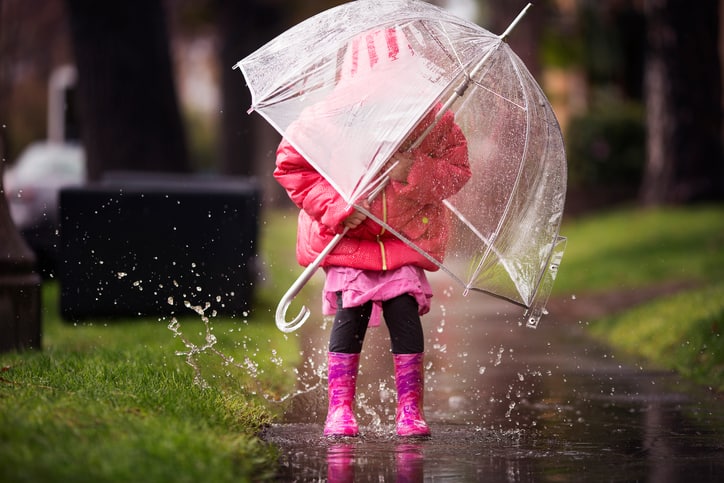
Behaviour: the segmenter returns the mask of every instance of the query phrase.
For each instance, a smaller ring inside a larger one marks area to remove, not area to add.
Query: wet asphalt
[[[362,434],[357,438],[328,439],[321,435],[326,411],[326,383],[321,379],[329,324],[308,322],[297,334],[305,350],[304,364],[299,368],[300,386],[308,389],[288,401],[283,420],[267,429],[262,437],[279,448],[279,480],[284,481],[377,482],[456,481],[511,482],[681,482],[724,482],[724,398],[705,387],[689,383],[670,371],[657,369],[623,355],[588,338],[583,327],[590,321],[566,313],[566,304],[556,304],[563,310],[546,315],[536,330],[520,326],[521,309],[485,295],[459,296],[457,289],[438,286],[431,313],[422,318],[426,333],[426,372],[425,413],[433,435],[428,439],[407,439],[394,436],[395,391],[391,356],[386,327],[370,329],[363,350],[358,383],[357,414]],[[585,302],[572,299],[566,303],[572,308]]]

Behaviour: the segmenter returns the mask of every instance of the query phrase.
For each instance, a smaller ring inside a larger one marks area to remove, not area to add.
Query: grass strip
[[[279,333],[273,322],[273,306],[296,274],[293,247],[294,224],[285,213],[270,213],[262,223],[260,267],[262,271],[252,314],[240,314],[238,318],[203,317],[192,311],[175,319],[182,338],[169,330],[170,318],[135,318],[68,323],[61,320],[58,311],[58,284],[53,282],[44,283],[42,308],[43,350],[0,354],[0,481],[27,482],[108,482],[133,481],[156,482],[241,482],[273,479],[277,464],[277,450],[256,437],[260,429],[274,419],[281,407],[260,396],[262,391],[272,399],[293,389],[299,350],[296,340]],[[207,344],[209,334],[213,335],[214,347],[189,357],[190,347],[200,348]],[[207,384],[194,383],[199,375]]]
[[[675,370],[690,379],[718,391],[724,391],[724,295],[724,282],[713,286],[686,292],[645,304],[622,314],[605,318],[590,325],[590,330],[593,335],[629,353],[646,359],[661,367]]]
[[[271,475],[274,470],[274,450],[258,441],[255,435],[259,427],[272,419],[269,411],[246,395],[226,393],[214,387],[203,389],[193,383],[192,373],[155,348],[141,346],[122,350],[99,348],[81,351],[51,350],[2,357],[0,383],[0,481],[247,481],[256,475]]]
[[[668,207],[653,209],[619,209],[579,219],[567,220],[560,233],[568,237],[567,249],[563,257],[558,276],[553,288],[554,295],[565,296],[576,294],[640,288],[670,282],[685,282],[705,284],[724,280],[724,205],[698,205],[683,207]]]

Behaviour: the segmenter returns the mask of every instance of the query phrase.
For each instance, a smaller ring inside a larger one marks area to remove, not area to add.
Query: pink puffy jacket
[[[419,147],[411,151],[415,158],[406,183],[392,181],[371,203],[370,212],[400,232],[435,259],[441,262],[444,257],[449,229],[446,211],[441,201],[458,192],[471,176],[468,160],[467,143],[451,112],[446,112]],[[299,215],[296,253],[299,264],[308,266],[336,234],[343,231],[342,222],[353,210],[330,185],[285,139],[278,146],[274,176],[301,210]],[[348,231],[346,235],[325,259],[321,266],[345,266],[368,270],[391,270],[410,263],[431,271],[439,269],[436,265],[368,217],[359,227]],[[415,139],[433,120],[437,107],[413,131],[410,139]]]

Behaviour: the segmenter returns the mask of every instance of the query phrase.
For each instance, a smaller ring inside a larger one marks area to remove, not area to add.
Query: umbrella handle
[[[347,227],[343,232],[338,234],[333,238],[312,263],[308,266],[291,286],[280,300],[276,310],[275,319],[277,327],[280,331],[287,333],[293,332],[303,325],[310,315],[310,310],[305,306],[302,307],[299,313],[295,318],[288,322],[286,319],[286,313],[292,301],[299,293],[304,286],[312,277],[330,251],[334,249],[349,229]]]

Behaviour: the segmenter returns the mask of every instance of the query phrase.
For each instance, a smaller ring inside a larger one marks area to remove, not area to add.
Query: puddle
[[[724,470],[724,412],[720,399],[703,388],[684,382],[671,373],[644,368],[632,361],[624,361],[585,338],[579,326],[555,322],[555,314],[545,317],[536,331],[520,326],[515,318],[518,310],[486,296],[445,301],[423,319],[427,336],[425,412],[433,434],[428,440],[407,440],[394,436],[395,393],[392,364],[385,327],[368,331],[360,367],[357,410],[362,437],[331,440],[321,436],[326,410],[326,388],[323,384],[293,400],[282,423],[269,427],[262,437],[280,448],[280,479],[287,481],[550,481],[720,481]],[[306,358],[316,368],[323,360],[328,328],[309,321],[302,330],[302,340],[310,340]]]

